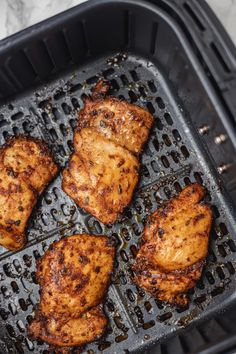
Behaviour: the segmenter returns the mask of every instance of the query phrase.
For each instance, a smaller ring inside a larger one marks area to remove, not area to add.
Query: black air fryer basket
[[[47,345],[39,341],[32,342],[27,336],[26,327],[31,320],[35,306],[39,299],[39,288],[35,280],[36,261],[53,241],[76,232],[86,232],[96,234],[105,234],[114,239],[117,245],[117,255],[114,273],[105,306],[110,323],[106,337],[85,347],[85,353],[160,353],[164,354],[205,353],[233,353],[235,344],[236,314],[236,218],[234,201],[236,197],[236,95],[235,48],[204,1],[176,0],[95,0],[83,4],[4,40],[0,44],[0,144],[4,143],[8,137],[19,134],[26,134],[43,139],[49,144],[60,167],[64,167],[73,148],[72,138],[78,112],[82,106],[82,95],[90,93],[91,88],[101,76],[107,79],[112,83],[112,94],[144,107],[155,116],[155,124],[142,158],[141,178],[132,203],[126,210],[122,221],[110,227],[105,226],[79,208],[62,190],[60,174],[46,190],[35,209],[28,228],[28,244],[22,251],[12,253],[1,249],[0,260],[0,353],[48,353]],[[175,308],[157,301],[131,282],[130,266],[136,254],[138,241],[147,218],[163,201],[179,193],[184,186],[196,181],[204,185],[207,191],[206,200],[212,205],[214,216],[208,259],[202,277],[190,294],[191,300],[187,308]]]

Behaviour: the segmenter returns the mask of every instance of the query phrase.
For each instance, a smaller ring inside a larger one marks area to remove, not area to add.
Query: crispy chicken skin
[[[62,188],[78,205],[96,217],[105,224],[110,224],[115,222],[119,217],[126,206],[130,203],[133,193],[138,181],[139,162],[137,156],[141,151],[148,137],[149,132],[153,122],[153,118],[150,113],[139,107],[112,97],[104,97],[107,93],[109,86],[106,81],[100,80],[96,85],[91,97],[86,97],[84,108],[80,111],[78,123],[74,136],[74,147],[75,151],[72,155],[68,167],[63,173],[63,177]]]
[[[123,148],[108,140],[91,128],[85,128],[75,133],[74,140],[75,153],[71,157],[68,168],[63,173],[63,177],[62,188],[78,205],[95,216],[104,223],[107,224],[114,222],[126,206],[131,200],[135,188],[138,181],[138,175],[139,163],[136,157]]]
[[[179,196],[168,201],[151,215],[144,230],[141,240],[142,244],[137,256],[133,268],[135,275],[134,279],[138,285],[154,295],[158,299],[182,305],[186,304],[188,300],[186,293],[190,288],[194,287],[201,275],[208,249],[209,236],[212,222],[212,212],[209,206],[200,202],[204,195],[204,190],[202,186],[198,184],[193,184],[186,187],[179,195]]]
[[[26,241],[26,236],[25,231],[28,220],[35,205],[38,197],[42,192],[45,187],[56,174],[58,170],[52,158],[46,145],[40,141],[32,138],[20,137],[16,137],[9,140],[0,150],[0,203],[1,207],[0,214],[0,244],[8,249],[13,250],[23,247]]]
[[[84,107],[79,114],[78,128],[79,130],[85,127],[90,127],[95,129],[106,138],[123,147],[135,154],[139,154],[148,138],[149,132],[153,123],[153,116],[146,110],[140,107],[114,97],[104,97],[109,89],[109,85],[106,81],[100,80],[96,85],[93,92],[92,97],[86,97],[84,101]]]
[[[95,236],[84,234],[67,237],[54,243],[44,255],[39,262],[36,275],[41,289],[41,297],[39,306],[35,318],[28,328],[30,336],[36,339],[41,339],[53,345],[65,347],[82,346],[98,338],[104,333],[107,323],[107,319],[103,312],[101,303],[106,295],[113,266],[115,251],[108,238],[104,236]]]

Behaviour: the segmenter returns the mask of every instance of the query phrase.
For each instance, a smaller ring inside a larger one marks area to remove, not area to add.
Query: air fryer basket
[[[223,338],[228,332],[221,319],[213,320],[204,327],[204,321],[235,303],[236,221],[233,205],[228,195],[235,196],[235,155],[233,121],[225,99],[213,75],[203,64],[203,57],[196,56],[199,30],[195,29],[196,42],[190,40],[190,32],[184,33],[180,13],[197,25],[190,2],[175,7],[166,1],[155,4],[139,1],[102,0],[87,3],[8,39],[0,45],[0,94],[2,98],[0,109],[0,141],[2,145],[9,136],[20,134],[28,134],[42,139],[49,144],[59,165],[64,168],[73,149],[72,138],[78,112],[82,106],[82,95],[90,93],[91,88],[101,76],[111,81],[113,95],[147,108],[155,116],[155,123],[148,143],[143,154],[140,182],[131,205],[127,208],[121,221],[112,226],[105,226],[79,208],[61,189],[61,174],[52,182],[39,201],[31,219],[28,230],[29,242],[23,250],[14,253],[1,250],[0,265],[0,353],[47,353],[47,345],[41,342],[33,342],[27,337],[26,326],[31,321],[34,308],[39,299],[39,288],[35,280],[36,262],[52,242],[75,232],[86,232],[96,234],[105,234],[114,239],[117,246],[115,270],[105,306],[110,323],[107,335],[96,343],[88,345],[85,350],[90,354],[100,352],[108,353],[151,352],[151,343],[162,343],[156,350],[161,353],[193,353],[201,349],[212,334],[211,330]],[[147,218],[163,201],[177,194],[184,186],[196,181],[204,185],[207,191],[205,200],[211,204],[214,212],[214,220],[207,264],[202,278],[190,293],[191,300],[187,308],[175,308],[155,300],[141,289],[132,284],[130,266],[137,251],[138,241]],[[230,70],[223,73],[221,78],[227,81]],[[221,64],[215,57],[215,65]],[[203,326],[198,332],[195,326]]]

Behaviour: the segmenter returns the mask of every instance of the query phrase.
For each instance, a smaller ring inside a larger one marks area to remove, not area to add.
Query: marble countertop
[[[67,9],[86,1],[87,0],[0,0],[0,39],[4,38],[20,30],[43,20]],[[223,24],[230,35],[236,46],[236,0],[207,0],[207,1]]]

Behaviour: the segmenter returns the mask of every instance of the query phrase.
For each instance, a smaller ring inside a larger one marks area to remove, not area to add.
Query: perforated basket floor
[[[60,166],[64,167],[72,150],[72,138],[78,112],[82,104],[81,96],[88,92],[100,75],[111,80],[114,95],[147,108],[155,116],[155,123],[148,143],[142,157],[142,168],[140,182],[132,203],[126,211],[123,220],[110,227],[106,227],[78,207],[61,191],[61,178],[60,174],[44,193],[32,216],[28,230],[29,243],[22,251],[15,253],[1,251],[0,259],[1,299],[0,312],[1,322],[0,326],[2,353],[48,353],[47,346],[41,342],[32,342],[27,337],[26,326],[32,319],[34,308],[39,299],[39,288],[35,281],[35,263],[53,241],[76,232],[86,232],[96,234],[104,234],[115,239],[117,246],[117,254],[114,274],[105,305],[105,310],[109,317],[110,323],[107,335],[99,342],[88,345],[84,351],[90,353],[126,353],[143,349],[152,342],[165,338],[176,330],[182,331],[184,327],[190,323],[198,321],[214,311],[221,309],[234,300],[236,248],[233,238],[236,225],[225,193],[215,174],[209,158],[190,120],[154,64],[130,55],[117,55],[109,58],[102,58],[70,73],[47,86],[18,98],[9,105],[1,107],[0,124],[0,143],[4,143],[8,136],[25,133],[45,140],[51,147]],[[188,309],[177,309],[156,301],[142,290],[137,288],[131,281],[129,268],[136,252],[139,239],[147,217],[151,213],[165,200],[175,195],[186,185],[196,181],[203,184],[208,191],[206,199],[213,207],[214,215],[214,224],[211,235],[211,242],[207,265],[202,278],[191,292],[191,299]]]

